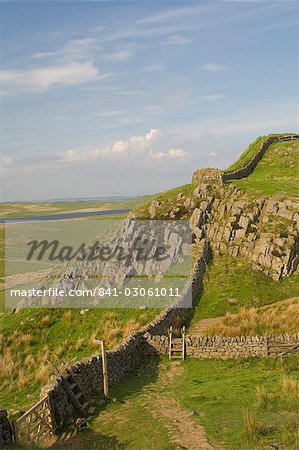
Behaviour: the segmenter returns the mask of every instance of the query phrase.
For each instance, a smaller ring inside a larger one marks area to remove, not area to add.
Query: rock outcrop
[[[235,257],[240,256],[248,258],[252,261],[253,267],[261,270],[276,280],[295,272],[299,263],[299,198],[288,198],[278,195],[271,197],[262,197],[253,199],[237,188],[230,185],[209,184],[201,183],[193,191],[190,195],[178,195],[179,199],[171,206],[155,200],[149,208],[151,211],[150,218],[181,219],[189,219],[193,234],[193,241],[198,243],[202,239],[208,239],[215,254],[222,254],[227,253]]]

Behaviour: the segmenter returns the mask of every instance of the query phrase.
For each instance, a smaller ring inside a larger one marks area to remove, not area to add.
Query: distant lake
[[[60,214],[40,215],[38,216],[11,218],[6,219],[0,218],[0,223],[24,222],[33,221],[48,221],[68,219],[88,217],[119,214],[125,214],[130,212],[130,209],[117,209],[115,210],[105,210],[101,211],[83,212],[64,213]]]

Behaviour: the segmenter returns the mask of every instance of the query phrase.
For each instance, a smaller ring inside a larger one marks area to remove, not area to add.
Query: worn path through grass
[[[90,429],[75,436],[66,442],[61,442],[53,446],[53,448],[79,449],[86,448],[123,448],[135,450],[167,450],[185,448],[192,450],[205,450],[213,448],[208,440],[204,429],[196,418],[186,408],[182,407],[178,400],[173,396],[170,387],[183,373],[183,367],[177,362],[168,362],[164,360],[160,362],[155,358],[149,358],[133,377],[125,381],[118,386],[112,389],[111,394],[115,399],[92,423]],[[93,446],[95,437],[98,446]],[[114,443],[115,447],[108,446]]]

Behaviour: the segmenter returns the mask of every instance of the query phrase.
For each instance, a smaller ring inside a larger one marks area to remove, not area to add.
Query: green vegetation
[[[266,136],[260,136],[248,146],[248,147],[241,155],[238,160],[226,169],[227,172],[230,172],[244,168],[252,159],[256,154],[259,150],[262,143],[265,140]]]
[[[262,223],[261,227],[261,231],[264,232],[271,233],[280,234],[281,237],[287,237],[288,235],[288,227],[289,227],[293,228],[295,224],[295,221],[279,216],[273,214],[269,214],[269,221],[267,222]]]
[[[132,332],[137,330],[154,318],[157,314],[157,310],[151,309],[143,311],[136,309],[125,309],[107,310],[103,309],[86,311],[81,314],[80,310],[48,309],[26,309],[16,313],[4,312],[0,313],[0,403],[2,407],[13,408],[11,407],[22,408],[29,406],[39,399],[39,389],[48,382],[50,376],[53,372],[49,360],[57,364],[53,357],[54,353],[59,356],[65,361],[70,361],[73,357],[78,360],[95,353],[99,350],[92,344],[92,338],[104,339],[110,349],[119,343]]]
[[[267,150],[264,156],[255,169],[253,173],[246,178],[239,180],[234,180],[231,182],[252,196],[267,195],[273,195],[279,193],[290,195],[299,195],[299,141],[287,141],[272,144]]]
[[[99,448],[101,443],[106,448],[125,448],[129,450],[143,449],[152,450],[170,450],[180,446],[180,423],[185,431],[193,432],[196,424],[203,425],[210,443],[216,448],[235,450],[261,450],[272,444],[283,442],[288,450],[298,449],[299,399],[299,388],[298,357],[292,356],[283,360],[265,359],[222,360],[187,360],[179,367],[165,359],[161,361],[154,357],[148,359],[128,378],[111,388],[110,397],[115,400],[97,409],[97,418],[89,420],[89,428],[69,442],[62,443],[56,448],[89,449]]]
[[[4,289],[5,263],[4,259],[5,257],[5,233],[4,226],[0,224],[0,313],[3,306],[4,300]]]
[[[147,195],[125,200],[113,200],[105,201],[101,200],[87,201],[84,200],[80,201],[72,201],[54,202],[42,203],[20,202],[12,202],[0,203],[0,218],[12,218],[44,215],[51,214],[56,214],[76,212],[107,210],[120,209],[131,209],[140,205],[152,197]]]
[[[98,411],[98,417],[90,423],[91,429],[80,435],[73,443],[73,448],[82,448],[95,449],[100,448],[99,443],[105,443],[107,446],[102,448],[120,449],[125,448],[128,450],[144,449],[149,450],[173,450],[177,447],[169,442],[167,430],[162,422],[156,418],[154,414],[157,407],[155,404],[155,395],[157,387],[161,391],[163,388],[158,380],[158,371],[165,371],[167,363],[160,367],[158,358],[153,357],[143,363],[141,368],[137,370],[128,378],[119,384],[111,388],[110,397],[115,400],[106,406],[103,411]],[[61,448],[69,448],[67,444]],[[112,446],[110,447],[106,444],[108,443]]]
[[[157,219],[165,217],[165,213],[170,211],[176,203],[178,194],[182,194],[189,197],[197,186],[197,183],[191,183],[184,185],[162,192],[152,197],[146,202],[139,206],[134,209],[134,215],[141,218],[146,219],[150,218],[148,210],[153,200],[163,203],[156,212],[155,217]]]
[[[241,154],[237,161],[230,166],[226,169],[226,172],[231,172],[244,168],[254,157],[260,149],[261,145],[266,138],[273,136],[278,136],[276,137],[287,135],[291,133],[287,132],[286,133],[272,134],[270,134],[266,136],[261,136],[259,137],[249,145],[245,151]]]
[[[75,357],[79,360],[98,351],[92,344],[92,338],[104,339],[110,349],[122,341],[128,334],[146,324],[156,316],[158,311],[154,309],[143,310],[133,309],[99,309],[86,311],[81,315],[80,310],[52,309],[25,309],[16,313],[4,308],[4,226],[0,224],[0,356],[0,401],[1,407],[14,408],[25,408],[31,406],[39,397],[40,387],[48,382],[50,376],[53,372],[49,363],[54,353],[60,356],[64,361],[68,361]]]
[[[176,412],[180,408],[191,417],[190,421],[203,425],[211,443],[218,449],[260,450],[281,441],[288,450],[299,449],[299,384],[298,357],[292,356],[281,360],[270,359],[208,360],[186,360],[179,368],[164,359],[148,358],[140,368],[118,385],[112,387],[110,395],[114,400],[98,407],[98,418],[90,420],[88,429],[69,442],[59,444],[57,448],[111,448],[169,450],[177,448],[173,435],[173,424],[178,420],[173,411],[174,401]],[[47,383],[52,372],[51,363],[54,353],[67,362],[74,358],[79,360],[98,351],[92,342],[93,338],[105,339],[109,348],[113,348],[125,337],[154,318],[158,310],[119,309],[105,310],[28,309],[13,313],[7,310],[1,312],[4,290],[4,229],[0,226],[0,340],[0,407],[20,409],[29,407],[38,399],[40,387]],[[253,270],[249,261],[224,255],[216,258],[205,273],[203,291],[194,310],[191,327],[201,319],[227,315],[220,323],[212,325],[211,333],[227,335],[297,332],[299,326],[297,300],[285,300],[299,295],[299,273],[276,282],[261,272]],[[46,204],[0,204],[0,214],[5,218],[90,210],[132,208],[136,217],[149,218],[149,209],[153,199],[161,203],[154,218],[162,218],[179,203],[179,217],[188,217],[188,206],[179,201],[178,194],[190,196],[197,184],[191,183],[150,197],[111,202],[58,202]],[[298,195],[299,169],[299,142],[272,143],[255,170],[247,179],[232,181],[251,196],[280,194],[285,195]],[[256,153],[265,137],[259,137],[228,170],[232,171],[244,167]],[[285,233],[292,221],[273,217],[262,229],[267,232]]]
[[[291,335],[297,334],[299,329],[299,297],[279,302],[269,306],[258,308],[243,308],[236,314],[228,313],[220,322],[208,327],[207,334],[211,335],[232,336],[261,336],[278,335],[287,333]]]
[[[173,395],[180,400],[184,407],[195,413],[195,417],[204,426],[209,437],[216,443],[226,449],[238,449],[247,450],[264,449],[270,444],[281,442],[285,443],[285,448],[292,450],[298,449],[299,441],[299,384],[298,357],[287,357],[282,362],[271,359],[247,359],[226,361],[214,360],[186,360],[184,364],[184,373],[173,387]]]
[[[290,277],[275,281],[270,278],[261,272],[252,269],[249,261],[244,260],[226,255],[214,259],[213,263],[208,269],[204,278],[203,294],[199,299],[199,303],[195,311],[193,322],[204,318],[221,316],[228,312],[237,313],[241,307],[258,307],[299,295],[299,274],[295,274]]]

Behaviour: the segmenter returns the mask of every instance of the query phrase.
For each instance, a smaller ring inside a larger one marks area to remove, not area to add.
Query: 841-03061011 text
[[[164,287],[150,287],[146,288],[142,287],[126,287],[122,289],[112,288],[97,287],[92,289],[72,289],[66,290],[59,288],[38,289],[34,288],[30,289],[10,289],[10,295],[13,297],[41,297],[45,296],[52,297],[63,297],[67,296],[76,297],[116,297],[120,296],[131,297],[180,297],[180,288]]]
[[[153,297],[179,297],[180,295],[179,288],[165,287],[157,287],[153,288],[151,287],[147,288],[141,287],[126,287],[120,290],[116,288],[108,288],[106,289],[102,287],[96,288],[97,292],[95,295],[100,296],[111,296],[116,297],[120,295],[123,295],[127,297],[142,297],[146,296]]]

